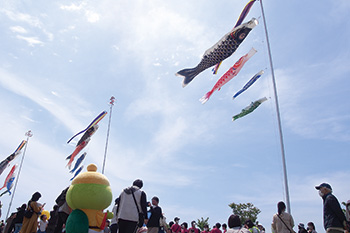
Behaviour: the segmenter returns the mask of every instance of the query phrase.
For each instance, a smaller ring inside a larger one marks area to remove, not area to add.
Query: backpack
[[[26,209],[24,213],[24,217],[29,218],[31,218],[34,212],[31,206],[30,205],[31,202],[28,203],[28,208]]]

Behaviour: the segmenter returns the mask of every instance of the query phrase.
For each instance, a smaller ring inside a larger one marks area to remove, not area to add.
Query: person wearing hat
[[[119,197],[119,202],[117,208],[117,215],[119,231],[121,233],[131,233],[136,232],[135,230],[138,226],[139,217],[139,213],[143,213],[144,219],[144,224],[147,224],[148,219],[147,210],[147,202],[146,193],[140,189],[143,187],[143,180],[138,179],[133,182],[132,186],[124,189],[121,193]]]
[[[298,226],[298,233],[307,233],[307,229],[306,231],[305,226],[303,223],[299,223]]]
[[[324,227],[327,233],[335,233],[344,232],[344,229],[347,233],[349,229],[348,229],[345,216],[336,197],[332,194],[332,190],[331,186],[327,183],[323,183],[318,186],[315,186],[316,189],[319,190],[319,195],[322,197],[323,201],[323,211],[324,223]]]
[[[180,218],[176,217],[174,219],[174,223],[171,227],[170,230],[171,228],[171,233],[177,233],[181,232],[181,225],[180,227],[179,222]]]

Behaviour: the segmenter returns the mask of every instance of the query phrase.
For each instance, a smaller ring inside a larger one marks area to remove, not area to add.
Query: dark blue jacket
[[[337,227],[344,228],[343,224],[345,220],[345,216],[336,197],[332,194],[330,193],[323,196],[324,210],[324,228],[326,229],[330,227]]]

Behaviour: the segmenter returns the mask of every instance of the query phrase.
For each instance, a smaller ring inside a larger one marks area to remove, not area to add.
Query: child
[[[39,228],[37,232],[38,233],[46,233],[46,229],[48,224],[47,217],[46,215],[41,215],[40,218],[39,224]]]

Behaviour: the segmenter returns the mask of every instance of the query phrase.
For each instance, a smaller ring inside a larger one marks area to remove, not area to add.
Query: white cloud
[[[78,11],[82,10],[85,5],[86,7],[86,3],[84,2],[83,2],[78,5],[73,3],[69,5],[62,5],[61,4],[60,9],[70,11]]]
[[[36,45],[41,45],[45,44],[36,37],[26,37],[18,35],[15,37],[21,40],[23,40],[27,42],[29,46],[34,47]]]
[[[60,9],[72,12],[84,12],[86,19],[89,23],[95,23],[99,21],[100,19],[100,15],[90,9],[86,2],[83,2],[78,5],[73,3],[69,5],[62,5],[61,4]]]
[[[0,11],[4,12],[7,15],[10,20],[17,22],[21,22],[25,23],[34,28],[36,28],[40,29],[43,34],[47,37],[49,41],[53,41],[54,37],[53,33],[52,33],[48,31],[44,28],[44,25],[38,17],[27,14],[22,13],[8,10],[4,9]],[[38,36],[29,37],[17,36],[17,38],[26,40],[29,44],[30,46],[34,46],[36,44],[44,44],[36,37]],[[29,33],[28,30],[27,30],[20,26],[15,26],[17,27],[11,27],[10,30],[14,32],[23,34],[25,33]]]
[[[88,10],[85,12],[86,18],[87,16],[87,21],[91,23],[95,23],[99,21],[100,19],[100,15],[92,11]]]
[[[24,22],[30,25],[31,26],[41,28],[42,26],[42,24],[39,18],[29,15],[31,14],[26,14],[18,12],[11,11],[6,9],[0,10],[3,12],[8,16],[8,18],[16,22]]]
[[[276,75],[278,78],[278,89],[281,111],[282,121],[297,134],[307,138],[316,138],[346,141],[350,139],[348,124],[350,121],[350,115],[341,113],[343,109],[333,108],[332,102],[327,100],[332,93],[329,91],[333,81],[337,78],[334,73],[330,81],[328,74],[316,73],[314,74],[317,79],[306,79],[305,76],[309,76],[308,72],[312,72],[318,69],[318,65],[311,70],[305,71],[305,73],[297,74],[297,71],[292,69],[286,70],[277,70]],[[318,114],[313,114],[316,110]]]
[[[27,30],[24,28],[20,26],[12,26],[14,27],[10,27],[10,29],[11,31],[23,34],[27,33]]]
[[[39,88],[25,81],[6,71],[7,70],[0,69],[0,84],[5,88],[17,94],[25,97],[31,100],[44,108],[63,123],[69,129],[73,131],[77,130],[83,126],[80,121],[73,116],[69,106],[69,102],[65,104],[57,104],[57,101],[53,101],[45,95],[49,96],[49,91],[46,93]],[[83,100],[76,99],[77,104]],[[75,98],[72,95],[71,98]],[[64,99],[60,101],[65,101]]]

